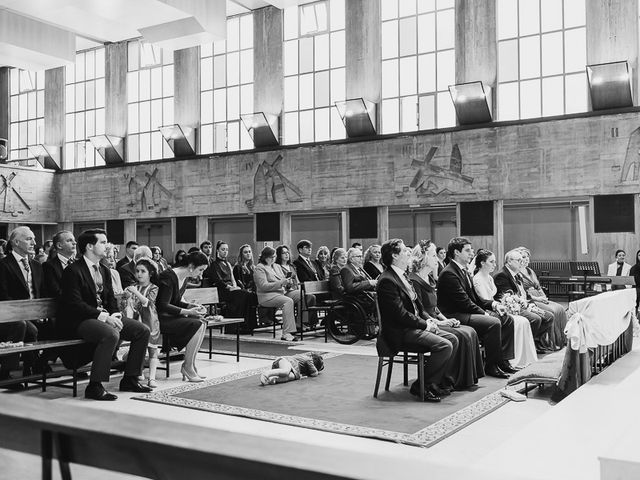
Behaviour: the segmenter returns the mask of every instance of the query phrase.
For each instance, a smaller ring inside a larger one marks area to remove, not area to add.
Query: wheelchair
[[[379,327],[375,306],[370,313],[365,310],[362,305],[352,297],[348,296],[343,296],[327,313],[325,319],[325,327],[330,335],[337,343],[344,344],[353,344],[362,339],[369,340],[377,337]]]

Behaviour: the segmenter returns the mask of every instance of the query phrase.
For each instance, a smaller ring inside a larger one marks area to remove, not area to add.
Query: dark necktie
[[[103,279],[99,269],[98,265],[95,264],[92,266],[93,270],[92,274],[95,283],[96,291],[97,307],[100,308],[102,307]]]
[[[32,281],[31,271],[28,259],[26,257],[22,257],[24,258],[21,258],[21,262],[25,270],[27,275],[25,280],[28,287],[29,291],[30,298],[34,298],[33,290]]]
[[[622,276],[622,274],[623,264],[618,264],[616,272],[616,276]]]

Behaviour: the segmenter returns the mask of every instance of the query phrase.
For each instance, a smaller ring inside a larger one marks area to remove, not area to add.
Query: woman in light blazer
[[[282,270],[273,268],[276,255],[276,250],[268,246],[263,248],[253,274],[256,287],[256,291],[259,305],[266,307],[271,307],[282,308],[283,321],[282,334],[281,340],[288,341],[297,341],[297,337],[292,334],[296,332],[296,325],[294,313],[294,307],[295,303],[293,299],[284,294],[292,285],[292,279],[285,277]]]

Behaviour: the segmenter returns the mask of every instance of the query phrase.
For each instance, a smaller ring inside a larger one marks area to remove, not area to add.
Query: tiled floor
[[[428,462],[431,466],[430,480],[459,478],[454,473],[461,468],[474,468],[479,477],[512,479],[516,478],[547,479],[599,479],[597,455],[610,444],[603,432],[620,432],[629,426],[628,412],[636,412],[640,389],[640,347],[630,353],[557,406],[551,406],[547,398],[550,391],[536,392],[527,402],[511,402],[429,449],[423,449],[369,439],[353,437],[171,406],[132,400],[134,394],[120,393],[117,402],[93,402],[71,397],[67,390],[52,389],[44,394],[34,390],[19,394],[51,399],[52,403],[80,403],[91,408],[123,411],[149,417],[168,418],[180,422],[266,437],[302,441],[310,445],[329,445],[350,450],[357,456],[358,452],[378,453],[412,461]],[[39,479],[39,462],[37,458],[0,449],[0,479]],[[216,356],[209,362],[202,353],[198,358],[198,368],[202,374],[212,377],[268,365],[270,360],[242,358],[238,364],[232,356]],[[107,480],[133,477],[108,473],[73,465],[77,478]],[[372,342],[363,342],[354,348],[331,343],[326,347],[334,351],[352,350],[361,354],[368,354]],[[159,380],[159,388],[167,388],[181,384],[177,367],[171,378]],[[309,339],[304,340],[325,349],[323,338]],[[118,377],[110,383],[111,390],[116,390]]]

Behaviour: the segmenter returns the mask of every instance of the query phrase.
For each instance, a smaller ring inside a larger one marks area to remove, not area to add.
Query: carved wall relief
[[[158,168],[155,168],[152,173],[145,172],[143,178],[125,173],[125,179],[128,179],[128,194],[127,213],[151,212],[160,213],[164,210],[168,210],[170,201],[173,196],[171,192],[161,184],[158,178]]]
[[[254,176],[253,193],[253,198],[246,201],[245,203],[250,210],[256,205],[285,203],[290,202],[302,202],[302,191],[281,173],[279,167],[284,158],[279,154],[273,162],[264,161],[259,164]]]
[[[17,177],[17,173],[12,172],[8,175],[0,174],[2,182],[0,185],[0,197],[2,204],[2,213],[7,213],[14,217],[24,214],[26,210],[30,212],[31,208],[12,184],[13,180]]]

